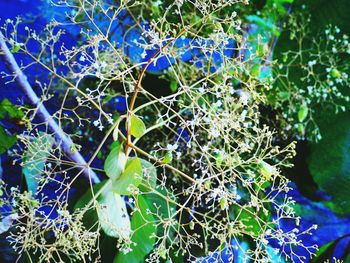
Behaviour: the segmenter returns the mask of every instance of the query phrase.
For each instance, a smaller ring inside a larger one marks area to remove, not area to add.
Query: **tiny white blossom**
[[[100,123],[100,121],[99,120],[95,120],[93,123],[93,124],[96,128]]]
[[[167,144],[167,148],[166,146],[167,150],[171,151],[175,151],[178,147],[178,145],[176,144]]]

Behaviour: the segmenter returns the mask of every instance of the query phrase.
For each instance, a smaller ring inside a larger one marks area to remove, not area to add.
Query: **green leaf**
[[[6,98],[2,100],[0,104],[0,119],[4,119],[6,117],[6,113],[7,113],[9,118],[12,119],[21,119],[24,117],[24,113],[15,105],[11,103],[8,99],[6,99]]]
[[[74,209],[78,209],[83,208],[90,202],[93,197],[90,186],[87,191],[81,196],[79,200],[75,203],[74,208]],[[110,184],[110,181],[105,180],[101,182],[97,184],[96,184],[92,187],[93,193],[96,194],[108,181]]]
[[[282,91],[278,93],[278,95],[279,99],[283,100],[283,101],[288,99],[290,95],[288,91]]]
[[[255,66],[254,64],[250,71],[250,73],[253,77],[258,78],[260,75],[260,66],[259,64],[255,64]]]
[[[0,155],[4,153],[8,150],[15,144],[17,140],[16,136],[12,136],[7,134],[4,128],[0,125]]]
[[[142,184],[138,187],[144,192],[150,191],[149,190],[149,188],[156,188],[157,180],[157,170],[155,166],[151,163],[141,158],[140,158],[142,169]]]
[[[153,248],[155,243],[155,239],[153,236],[156,231],[156,227],[154,224],[155,219],[154,219],[153,215],[146,212],[149,211],[151,206],[145,197],[138,195],[136,203],[138,209],[133,215],[131,221],[131,228],[134,232],[131,239],[136,245],[131,245],[132,251],[126,254],[119,252],[112,263],[127,263],[125,262],[135,263],[144,262],[145,256],[151,252]]]
[[[304,105],[301,105],[298,111],[298,118],[299,122],[303,122],[306,118],[308,115],[308,108],[306,104],[302,104]]]
[[[167,151],[167,152],[164,157],[162,161],[162,162],[166,164],[171,162],[173,158],[172,152],[171,151]]]
[[[228,208],[228,204],[227,199],[226,197],[221,197],[219,201],[220,206],[221,210],[226,210]]]
[[[91,201],[93,197],[92,192],[93,190],[94,195],[107,183],[112,183],[109,181],[105,180],[93,186],[91,192],[91,187],[88,188],[88,189],[80,198],[76,203],[74,207],[74,210],[86,208],[84,207]],[[86,228],[91,229],[95,227],[96,227],[96,222],[98,221],[98,217],[96,209],[90,209],[84,213],[83,218],[83,222],[86,227]],[[111,187],[108,188],[111,189]]]
[[[264,230],[263,229],[264,222],[267,223],[270,221],[271,215],[269,209],[267,209],[268,213],[264,214],[261,208],[258,212],[252,208],[241,209],[239,208],[233,208],[234,213],[233,217],[232,214],[230,215],[232,220],[236,220],[237,222],[241,222],[245,227],[246,225],[246,231],[250,231],[253,236],[259,236],[260,232]]]
[[[338,70],[334,68],[333,68],[330,73],[330,75],[334,78],[338,78],[342,76],[341,72]]]
[[[115,180],[113,180],[113,191],[116,193],[123,195],[130,195],[131,193],[129,189],[130,186],[138,187],[142,181],[142,167],[140,159],[136,157],[135,157],[128,160],[124,172]]]
[[[143,121],[134,114],[132,114],[130,120],[130,132],[134,137],[139,138],[145,133],[146,127]]]
[[[20,49],[20,44],[19,43],[15,43],[11,49],[12,54],[13,53],[17,53]]]
[[[303,124],[299,123],[298,125],[297,123],[297,130],[300,135],[304,136],[305,134],[305,126]]]
[[[22,170],[26,180],[28,188],[28,191],[31,191],[34,195],[37,191],[38,185],[45,167],[45,164],[52,148],[54,142],[54,138],[50,135],[45,133],[40,132],[28,146],[28,147],[24,153],[23,161],[24,163],[23,170]]]
[[[310,261],[310,263],[320,262],[322,261],[319,261],[324,254],[331,248],[334,247],[335,240],[333,240],[329,242],[320,247],[315,253],[315,255]],[[323,260],[322,262],[324,262]]]
[[[334,205],[329,206],[334,212],[341,214],[346,214],[350,213],[350,197],[349,193],[350,185],[350,112],[339,114],[330,118],[323,118],[322,121],[321,132],[323,136],[323,139],[317,143],[311,144],[311,151],[308,160],[308,164],[310,172],[314,180],[320,189],[332,198],[331,200]]]
[[[120,143],[116,142],[113,143],[116,143],[114,147],[111,150],[105,161],[104,165],[104,169],[108,177],[114,180],[117,179],[124,170],[127,158]]]
[[[169,202],[166,198],[169,194],[165,188],[161,189],[156,189],[159,194],[153,193],[147,193],[147,202],[149,203],[151,212],[156,213],[157,213],[157,217],[158,216],[164,220],[168,219],[172,214],[176,212],[176,205],[173,203]]]
[[[327,243],[322,246],[315,252],[315,256],[310,260],[310,263],[324,262],[328,262],[333,258],[334,252],[340,242],[345,239],[348,239],[350,235],[348,234],[345,235],[340,237]],[[341,262],[349,262],[349,255],[346,259],[346,252],[343,256],[343,260],[344,258],[346,260]]]
[[[178,87],[178,85],[176,81],[171,81],[170,86],[170,90],[174,93],[177,91]]]
[[[97,213],[100,225],[105,233],[109,236],[117,238],[121,237],[123,238],[127,238],[130,236],[131,232],[130,220],[124,200],[120,195],[110,190],[103,192],[98,199]]]

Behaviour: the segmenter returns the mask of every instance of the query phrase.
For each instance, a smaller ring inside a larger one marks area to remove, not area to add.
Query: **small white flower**
[[[166,147],[168,151],[175,151],[178,147],[178,145],[176,144],[171,145],[173,144],[167,144],[167,147]]]
[[[311,68],[313,66],[316,65],[317,61],[315,60],[311,60],[313,61],[309,61],[308,64]]]
[[[175,152],[177,160],[178,158],[179,160],[182,155],[182,153],[178,151],[179,152]]]
[[[153,3],[154,8],[155,7],[157,7],[161,5],[162,3],[163,2],[159,0]]]
[[[102,61],[101,66],[103,68],[104,68],[108,65],[106,61]]]
[[[215,108],[216,107],[221,107],[222,106],[222,102],[223,101],[219,100],[217,102],[213,104]]]
[[[206,152],[209,150],[209,146],[207,145],[206,145],[202,147],[202,149],[205,153]]]
[[[95,120],[93,123],[93,124],[96,128],[100,123],[100,121],[99,120]]]
[[[247,105],[251,97],[250,93],[246,91],[241,91],[240,94],[240,100],[243,105]]]
[[[199,93],[204,93],[205,91],[206,90],[202,87],[198,88],[198,90]]]
[[[216,138],[220,136],[220,134],[219,130],[218,130],[213,127],[212,127],[210,131],[209,130],[209,134],[213,137]]]

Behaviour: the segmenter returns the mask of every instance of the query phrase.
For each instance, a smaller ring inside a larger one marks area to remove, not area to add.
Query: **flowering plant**
[[[307,29],[308,16],[289,13],[293,0],[268,0],[261,10],[247,0],[226,0],[214,1],[192,0],[161,1],[53,0],[50,8],[60,11],[40,32],[18,19],[5,21],[0,36],[0,53],[8,69],[2,76],[10,84],[15,83],[27,97],[22,106],[17,107],[8,100],[2,100],[0,112],[12,119],[20,121],[23,127],[16,135],[5,134],[8,143],[4,148],[22,168],[26,185],[13,187],[1,181],[1,203],[4,211],[0,227],[19,259],[29,262],[113,262],[140,262],[206,262],[210,258],[220,262],[304,262],[317,253],[317,244],[303,241],[318,227],[314,224],[306,228],[300,228],[301,217],[294,209],[296,203],[288,193],[293,189],[284,173],[293,166],[292,158],[296,155],[296,139],[321,140],[321,134],[314,115],[318,107],[331,107],[337,111],[346,109],[349,98],[344,90],[348,84],[348,66],[342,63],[350,47],[346,35],[340,36],[340,29],[332,26],[326,29],[327,40],[319,42],[315,38],[304,45],[305,38],[312,37]],[[299,50],[275,51],[275,44],[281,34],[289,34],[292,41],[297,41]],[[299,80],[308,85],[297,85],[294,74],[300,74]],[[268,116],[273,111],[275,122]],[[298,73],[291,71],[298,66]]]

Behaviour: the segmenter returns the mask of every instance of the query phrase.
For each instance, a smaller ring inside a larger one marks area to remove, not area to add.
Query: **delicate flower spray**
[[[318,89],[317,98],[301,100],[302,94],[289,91],[287,100],[271,100],[270,93],[283,94],[272,85],[289,75],[283,72],[283,62],[278,74],[261,78],[263,68],[257,67],[261,62],[265,67],[272,48],[252,49],[247,38],[247,24],[243,17],[250,7],[248,0],[231,0],[209,1],[196,0],[156,1],[137,1],[61,0],[50,3],[68,16],[62,20],[55,20],[39,33],[25,26],[25,35],[19,33],[20,21],[6,21],[2,29],[5,41],[14,54],[20,53],[27,58],[19,66],[24,73],[35,66],[45,73],[45,78],[27,75],[31,82],[36,81],[41,100],[44,105],[54,98],[58,106],[51,115],[53,121],[75,142],[71,147],[71,153],[78,151],[88,158],[85,166],[71,161],[47,121],[36,119],[37,106],[22,108],[29,123],[20,138],[21,144],[13,153],[19,163],[27,169],[28,178],[34,177],[38,184],[24,192],[16,188],[10,191],[2,183],[2,202],[11,208],[11,217],[1,219],[14,221],[8,239],[18,254],[38,262],[101,262],[102,238],[107,235],[118,240],[117,246],[107,248],[115,251],[114,262],[195,262],[215,253],[228,252],[230,262],[239,257],[245,262],[272,262],[277,259],[303,263],[306,254],[312,256],[317,248],[302,242],[302,235],[310,235],[315,226],[302,231],[298,228],[300,219],[293,211],[294,201],[288,196],[289,182],[282,174],[295,154],[295,143],[291,142],[284,147],[277,146],[276,140],[281,134],[268,127],[260,110],[262,105],[270,104],[276,109],[286,109],[281,115],[288,120],[296,115],[303,128],[293,125],[283,130],[282,135],[297,129],[297,136],[305,136],[305,128],[312,119],[311,101],[348,98],[337,94],[337,86],[347,82],[347,75],[340,69],[331,64],[326,67],[326,79],[309,89]],[[170,83],[169,87],[158,86],[158,90],[170,90],[167,94],[159,96],[148,89],[145,79],[155,73]],[[98,184],[83,180],[82,175],[87,166],[103,180]],[[87,191],[77,202],[71,195],[72,189],[80,182]],[[309,75],[320,57],[312,54],[304,69]],[[349,45],[345,37],[334,44],[334,54]],[[57,186],[54,196],[46,194],[45,187],[53,183]],[[77,37],[75,45],[64,43],[67,35]],[[31,146],[39,141],[46,146],[42,152]],[[330,42],[337,32],[330,28],[326,33]],[[116,110],[116,97],[119,103],[123,99],[123,110]],[[15,81],[15,73],[4,76]],[[298,101],[299,109],[289,107]],[[103,170],[97,163],[97,159],[103,161]],[[286,57],[302,55],[286,53]],[[282,227],[287,221],[291,229]],[[335,93],[328,93],[323,90],[333,89]]]

